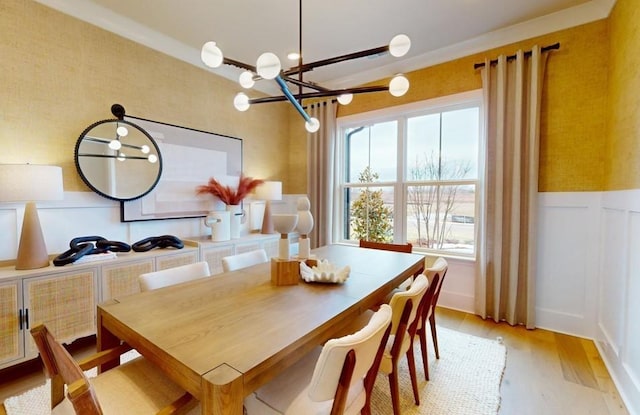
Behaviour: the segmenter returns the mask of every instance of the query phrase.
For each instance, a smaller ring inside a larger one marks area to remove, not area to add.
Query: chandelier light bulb
[[[121,137],[124,137],[128,135],[128,130],[127,128],[123,126],[119,126],[116,130],[117,135]]]
[[[262,78],[267,79],[273,79],[278,76],[281,70],[281,63],[278,57],[274,54],[270,52],[266,52],[259,56],[256,66],[257,72]]]
[[[201,51],[201,59],[205,65],[212,68],[216,68],[220,66],[223,62],[223,55],[221,50],[217,46],[215,42],[209,41],[204,44]]]
[[[295,61],[299,60],[299,59],[301,55],[297,52],[291,52],[287,54],[287,58],[290,60]]]
[[[314,117],[309,120],[310,121],[305,122],[305,127],[308,132],[313,133],[317,132],[319,130],[320,124],[319,120]]]
[[[405,55],[409,51],[411,44],[410,38],[406,35],[402,34],[398,34],[392,39],[389,44],[389,52],[392,56],[397,57],[401,57]]]
[[[342,105],[347,105],[352,102],[353,96],[353,94],[349,94],[342,94],[337,97],[338,102]]]
[[[151,163],[156,163],[158,161],[158,157],[154,154],[150,154],[148,157],[148,161]]]
[[[234,101],[234,105],[237,110],[243,112],[249,109],[250,105],[249,102],[249,98],[245,93],[241,92],[235,96]]]
[[[109,148],[113,150],[119,150],[122,146],[121,142],[118,140],[111,140],[108,145]]]
[[[141,152],[144,154],[148,154],[150,151],[150,149],[148,145],[142,145],[141,148]]]
[[[253,87],[255,83],[255,82],[253,78],[253,73],[250,71],[245,71],[240,74],[239,79],[239,84],[244,88],[248,89]]]
[[[121,151],[118,155],[117,160],[121,161],[125,161],[126,157],[127,156],[123,153]]]
[[[401,75],[397,75],[390,81],[389,88],[389,93],[394,96],[397,97],[403,96],[408,91],[409,87],[409,81],[405,76]]]

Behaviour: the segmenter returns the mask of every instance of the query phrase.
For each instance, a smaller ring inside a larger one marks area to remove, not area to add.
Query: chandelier
[[[375,55],[380,55],[388,53],[395,57],[402,57],[409,51],[411,43],[408,36],[401,34],[394,36],[388,45],[321,60],[304,64],[302,56],[302,0],[299,0],[299,46],[296,66],[283,70],[280,60],[274,53],[266,52],[259,56],[255,66],[238,61],[224,56],[220,48],[212,41],[206,42],[203,46],[201,52],[201,58],[204,64],[211,68],[217,68],[223,64],[233,66],[244,70],[239,77],[239,85],[246,89],[252,88],[258,80],[275,80],[283,95],[271,96],[260,98],[251,98],[244,92],[238,93],[234,98],[234,105],[237,110],[242,111],[248,110],[251,104],[289,101],[305,120],[305,128],[310,132],[316,132],[320,126],[318,119],[310,117],[301,104],[304,99],[328,97],[337,97],[337,101],[342,105],[350,104],[354,94],[359,94],[386,91],[397,97],[404,95],[409,90],[409,81],[401,74],[395,75],[387,85],[358,87],[342,89],[330,89],[303,79],[303,74],[320,67]],[[294,94],[289,88],[289,84],[297,86],[299,91]],[[314,92],[304,92],[305,88]]]

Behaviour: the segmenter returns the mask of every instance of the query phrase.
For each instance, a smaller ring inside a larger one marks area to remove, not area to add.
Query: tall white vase
[[[242,210],[241,205],[227,205],[226,208],[230,213],[230,235],[231,239],[236,239],[240,237],[241,222],[243,214]]]

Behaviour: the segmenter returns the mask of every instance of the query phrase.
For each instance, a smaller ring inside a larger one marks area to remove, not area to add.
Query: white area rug
[[[496,415],[500,406],[500,385],[506,362],[506,347],[498,341],[485,339],[438,327],[438,335],[441,358],[436,361],[430,338],[428,342],[430,350],[429,357],[430,382],[425,381],[418,340],[414,346],[421,403],[420,407],[414,404],[410,380],[405,357],[400,362],[400,402],[403,415],[429,414],[446,415]],[[48,382],[44,385],[40,386],[15,397],[8,398],[5,403],[8,415],[41,415],[49,414],[50,396],[50,387]],[[392,414],[388,378],[383,375],[378,375],[372,398],[372,414],[377,415],[385,415]],[[123,355],[123,360],[136,357],[136,351]],[[95,370],[87,372],[89,376],[95,376]]]
[[[420,395],[420,406],[415,405],[405,355],[399,364],[400,401],[402,415],[432,414],[443,415],[497,415],[500,405],[500,386],[506,363],[506,347],[498,340],[491,340],[465,334],[437,326],[440,360],[435,359],[432,343],[428,332],[429,362],[430,381],[425,381],[419,343],[417,339],[414,345],[418,384]],[[376,381],[372,397],[372,413],[376,415],[393,414],[390,396],[389,380],[385,375],[379,374]]]

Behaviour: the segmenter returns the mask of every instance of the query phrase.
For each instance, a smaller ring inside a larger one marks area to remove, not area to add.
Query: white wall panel
[[[618,354],[622,343],[626,300],[626,247],[624,243],[627,239],[626,214],[624,210],[605,208],[602,212],[603,231],[601,239],[601,273],[598,323],[601,330],[614,353]]]
[[[631,415],[640,414],[640,225],[640,190],[607,192],[603,194],[602,209],[601,253],[600,284],[601,290],[598,311],[598,330],[595,337],[598,349]]]
[[[631,212],[629,218],[629,229],[630,233],[629,244],[629,257],[628,282],[627,298],[626,323],[625,332],[623,361],[637,390],[640,391],[640,212]]]
[[[600,193],[539,193],[539,200],[536,285],[536,327],[587,337],[593,336],[595,331],[595,312],[598,261],[596,236],[599,230],[599,218]]]

